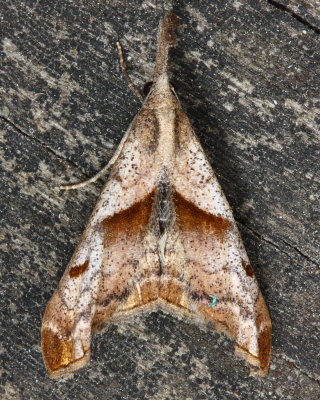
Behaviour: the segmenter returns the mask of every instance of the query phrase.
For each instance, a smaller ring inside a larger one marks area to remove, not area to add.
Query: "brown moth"
[[[168,51],[176,42],[174,32],[180,20],[170,12],[160,23],[158,33],[157,53],[152,86],[139,112],[130,126],[111,162],[112,168],[99,200],[78,246],[59,284],[45,311],[42,328],[42,349],[45,364],[52,379],[68,377],[89,362],[91,333],[101,329],[111,322],[118,322],[131,315],[160,309],[196,323],[203,328],[215,328],[223,331],[236,341],[236,352],[251,364],[253,374],[263,376],[267,374],[271,348],[271,324],[269,313],[250,264],[229,206],[212,169],[168,79],[167,67]]]

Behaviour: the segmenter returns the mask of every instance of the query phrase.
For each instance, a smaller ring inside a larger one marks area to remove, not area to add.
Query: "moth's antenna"
[[[154,81],[161,75],[167,72],[167,68],[168,54],[169,48],[176,45],[176,36],[174,31],[176,30],[180,23],[180,19],[170,11],[160,22],[158,30],[157,39],[157,48],[156,61],[154,70],[153,81]]]

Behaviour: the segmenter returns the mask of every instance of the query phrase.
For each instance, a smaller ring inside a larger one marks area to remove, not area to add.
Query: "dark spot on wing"
[[[245,270],[246,274],[250,277],[253,277],[254,273],[252,268],[251,268],[250,264],[249,264],[242,260],[242,265]]]
[[[83,274],[87,268],[89,264],[89,259],[82,264],[74,267],[69,271],[69,275],[71,278],[75,278]]]

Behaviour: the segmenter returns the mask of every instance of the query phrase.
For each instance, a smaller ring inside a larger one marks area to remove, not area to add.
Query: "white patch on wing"
[[[94,212],[93,213],[93,217],[91,222],[91,226],[95,226],[108,216],[111,216],[117,213],[117,206],[118,198],[123,196],[123,189],[121,183],[114,179],[110,179],[107,183],[101,195],[100,199]]]
[[[78,299],[76,307],[75,318],[76,323],[73,335],[75,346],[75,358],[77,359],[83,356],[83,347],[86,343],[86,349],[90,347],[91,329],[91,321],[96,309],[96,299],[98,295],[99,286],[104,247],[103,244],[103,235],[101,231],[96,231],[92,237],[92,243],[89,263],[88,267],[82,276],[83,278],[81,282],[80,291],[81,296]],[[84,343],[84,339],[88,342]]]
[[[184,146],[176,160],[176,168],[174,171],[174,185],[179,193],[198,207],[203,210],[213,215],[219,215],[228,219],[233,220],[231,209],[225,197],[212,169],[199,143],[194,135],[190,135],[190,141]]]
[[[243,247],[238,245],[240,245],[239,234],[238,232],[230,232],[227,239],[228,245],[228,250],[229,268],[232,275],[233,280],[237,281],[234,283],[235,291],[237,286],[242,288],[241,291],[247,295],[246,297],[248,304],[252,303],[253,309],[258,295],[259,290],[257,282],[253,275],[252,277],[248,276],[241,262],[248,260],[248,257],[243,258]]]
[[[141,143],[134,141],[125,144],[121,157],[114,167],[110,178],[107,182],[102,192],[99,200],[93,213],[90,223],[91,227],[96,225],[107,217],[115,215],[121,211],[129,208],[142,199],[154,189],[157,176],[157,172],[149,166],[153,164],[152,156],[147,156],[144,151],[143,158],[141,157]],[[113,173],[117,176],[112,177]]]
[[[246,348],[247,348],[250,353],[256,356],[258,356],[259,351],[258,346],[258,334],[255,319],[245,319],[240,316],[239,319],[240,323],[239,324],[239,331],[237,337],[237,344]]]

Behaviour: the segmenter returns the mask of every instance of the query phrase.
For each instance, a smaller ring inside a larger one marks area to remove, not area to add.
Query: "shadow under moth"
[[[169,48],[177,43],[174,32],[179,24],[179,18],[169,12],[160,23],[158,31],[156,60],[152,86],[142,105],[141,109],[129,127],[110,163],[110,174],[78,246],[62,278],[45,311],[42,327],[42,347],[44,362],[52,378],[66,378],[89,362],[91,334],[105,327],[111,322],[118,322],[135,314],[159,309],[195,323],[201,327],[222,330],[235,340],[236,353],[249,362],[253,375],[264,376],[268,373],[271,345],[271,323],[268,310],[251,267],[230,208],[213,171],[169,81],[167,67]]]

